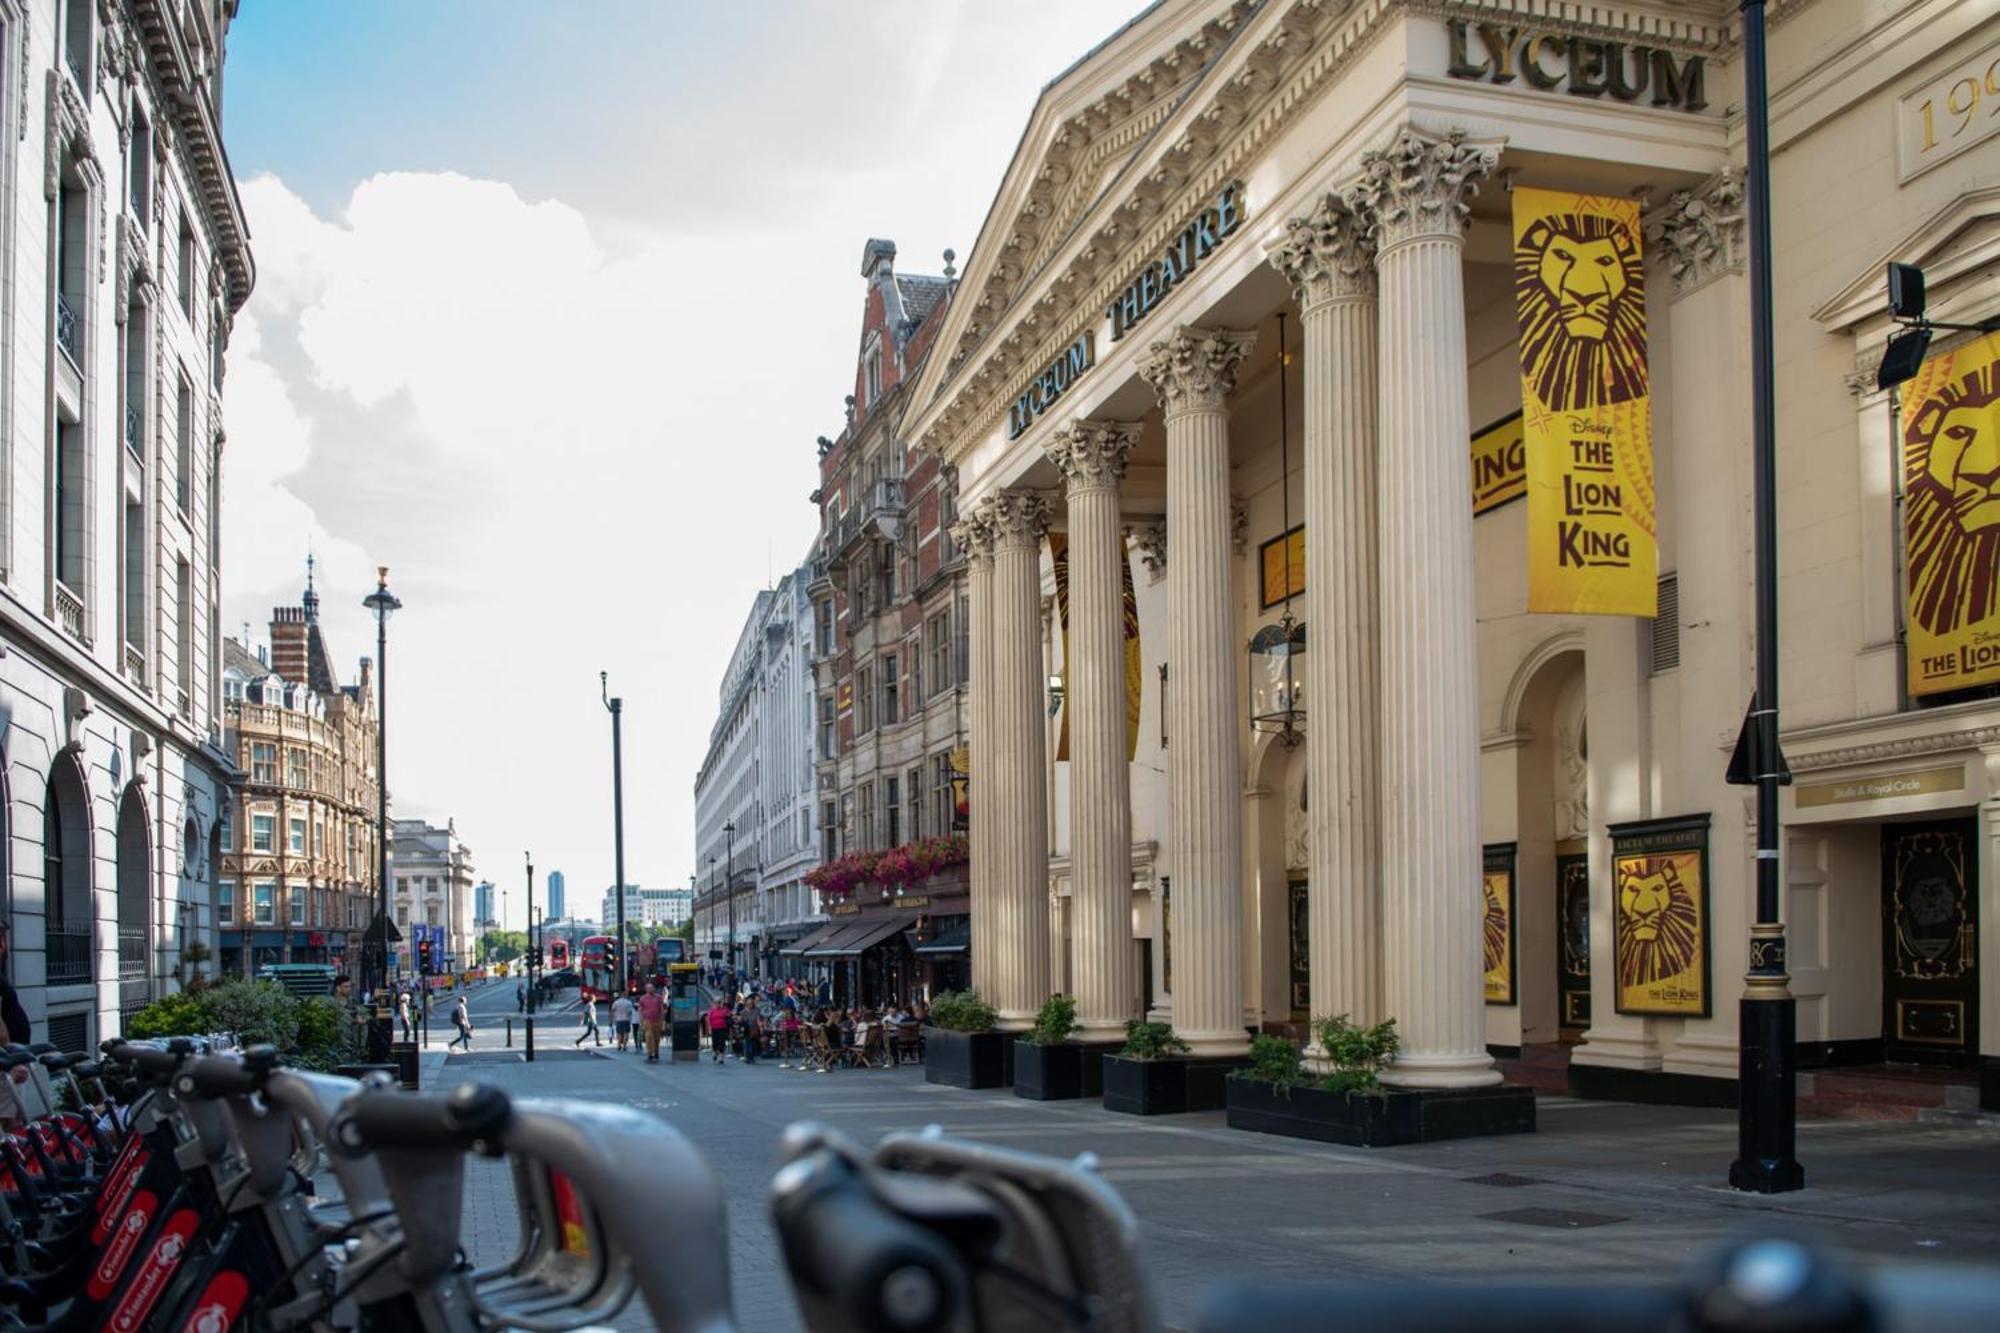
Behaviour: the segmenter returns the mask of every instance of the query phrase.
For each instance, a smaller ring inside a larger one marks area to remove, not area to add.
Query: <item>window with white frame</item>
[[[307,821],[304,817],[294,816],[288,820],[288,851],[294,855],[305,855],[307,850]]]
[[[927,625],[928,647],[930,661],[929,688],[933,695],[951,686],[950,614],[948,610],[931,618]]]
[[[277,887],[274,882],[264,882],[254,885],[253,892],[254,917],[256,924],[264,925],[275,924],[276,897]]]
[[[265,785],[276,785],[278,779],[277,764],[277,746],[273,743],[252,741],[251,746],[251,779],[254,784]]]
[[[306,889],[293,887],[290,891],[290,925],[301,926],[307,924],[306,913]]]
[[[236,882],[232,880],[219,880],[217,887],[217,904],[218,924],[225,926],[235,925]]]
[[[252,831],[251,844],[251,852],[271,852],[275,850],[276,815],[267,813],[252,813],[251,818]]]

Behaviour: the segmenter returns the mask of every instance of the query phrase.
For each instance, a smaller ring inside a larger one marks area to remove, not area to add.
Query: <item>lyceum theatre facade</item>
[[[1751,802],[1724,775],[1751,686],[1750,432],[1736,4],[1161,0],[1044,89],[912,397],[906,434],[958,470],[972,637],[973,980],[1016,1027],[1054,990],[1075,995],[1087,1039],[1108,1040],[1142,1011],[1169,1019],[1199,1054],[1238,1054],[1256,1028],[1298,1031],[1315,1014],[1398,1020],[1403,1086],[1479,1087],[1522,1047],[1566,1050],[1579,1089],[1719,1101],[1731,1096],[1753,864]],[[1933,85],[1933,139],[1958,122],[1957,67],[2000,107],[1978,3],[1805,0],[1771,6],[1779,394],[1780,543],[1789,924],[1801,1050],[1810,1059],[1937,1058],[1970,1066],[2000,1031],[1977,903],[1994,919],[2000,705],[1977,673],[1935,689],[1904,673],[1898,423],[1870,377],[1884,337],[1882,260],[1931,266],[1933,314],[1971,322],[1995,312],[1995,149],[1986,129],[1926,166],[1915,95]],[[1944,482],[1981,476],[1976,439]]]

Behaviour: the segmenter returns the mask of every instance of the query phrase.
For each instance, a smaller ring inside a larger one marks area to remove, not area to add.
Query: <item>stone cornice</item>
[[[215,250],[228,278],[228,309],[232,314],[245,303],[256,278],[245,218],[207,89],[188,58],[180,32],[165,0],[127,0],[155,82],[162,92],[161,111],[171,114],[181,150],[186,154],[207,221],[215,237]]]
[[[1788,762],[1795,773],[1814,772],[1900,759],[1958,751],[1971,751],[2000,744],[2000,723],[1876,741],[1838,748],[1786,755]]]

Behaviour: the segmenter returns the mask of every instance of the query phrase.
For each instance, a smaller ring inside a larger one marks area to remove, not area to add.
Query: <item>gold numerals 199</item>
[[[1956,138],[1967,129],[1979,113],[1982,103],[1986,103],[1988,116],[2000,114],[2000,56],[1986,67],[1983,78],[1967,75],[1955,81],[1945,95],[1942,109],[1946,118],[1955,118],[1956,123],[1950,125],[1946,139]],[[1920,107],[1924,133],[1922,151],[1928,152],[1938,145],[1938,98],[1932,97],[1925,100]]]

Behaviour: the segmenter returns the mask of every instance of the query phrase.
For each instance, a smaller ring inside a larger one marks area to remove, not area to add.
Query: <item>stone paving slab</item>
[[[925,1085],[917,1068],[811,1075],[766,1064],[647,1063],[609,1051],[527,1063],[481,1056],[447,1062],[435,1047],[423,1057],[425,1086],[450,1086],[469,1074],[523,1095],[572,1096],[630,1105],[672,1122],[704,1149],[726,1193],[738,1326],[755,1331],[800,1328],[765,1209],[776,1144],[784,1125],[810,1116],[869,1143],[889,1131],[940,1123],[949,1133],[1066,1157],[1088,1150],[1137,1215],[1163,1312],[1171,1325],[1187,1321],[1202,1290],[1221,1279],[1408,1276],[1592,1282],[1659,1279],[1727,1236],[1751,1227],[1805,1232],[1870,1260],[2000,1259],[2000,1132],[1981,1126],[1826,1121],[1801,1124],[1800,1149],[1810,1189],[1770,1199],[1739,1195],[1722,1184],[1735,1144],[1732,1113],[1545,1098],[1537,1134],[1370,1151],[1230,1131],[1219,1112],[1150,1119],[1109,1114],[1093,1103],[1051,1103]],[[499,1163],[472,1165],[467,1180],[468,1247],[477,1264],[502,1259],[516,1239],[510,1177]],[[649,1328],[643,1312],[629,1311],[618,1327]]]

